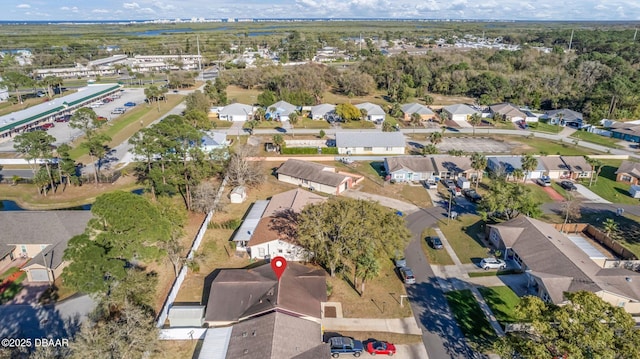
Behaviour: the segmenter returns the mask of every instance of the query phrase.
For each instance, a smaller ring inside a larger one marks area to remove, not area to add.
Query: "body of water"
[[[16,202],[9,200],[0,200],[0,211],[22,211],[26,210],[18,205]],[[85,204],[85,205],[74,207],[57,209],[60,210],[90,210],[91,208],[91,204]]]

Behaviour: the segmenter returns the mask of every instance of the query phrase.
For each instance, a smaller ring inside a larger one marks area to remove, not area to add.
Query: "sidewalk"
[[[422,331],[419,327],[414,317],[406,317],[408,318],[392,319],[355,318],[322,318],[322,324],[324,331],[334,331],[338,332],[345,331],[367,331],[382,332],[417,335],[422,335]]]

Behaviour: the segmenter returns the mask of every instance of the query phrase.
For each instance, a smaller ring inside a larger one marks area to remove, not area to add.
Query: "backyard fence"
[[[635,260],[639,259],[633,253],[623,246],[617,241],[611,238],[595,227],[589,224],[583,223],[573,223],[569,224],[553,224],[558,231],[563,231],[566,233],[582,233],[599,243],[617,255],[617,257],[626,260]]]
[[[181,286],[185,279],[188,271],[186,264],[183,264],[171,288],[167,297],[164,302],[156,324],[157,327],[162,328],[167,320],[169,310],[174,303]],[[189,251],[187,258],[189,259],[193,259],[196,251],[197,251],[201,243],[205,233],[214,213],[213,209],[207,214],[196,235]],[[225,177],[214,200],[214,208],[218,203],[223,193],[228,180],[229,178]]]

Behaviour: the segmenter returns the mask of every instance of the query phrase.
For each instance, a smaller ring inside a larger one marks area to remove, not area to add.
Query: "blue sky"
[[[524,20],[640,20],[640,0],[447,0],[250,0],[246,1],[216,0],[133,0],[127,1],[105,0],[2,0],[3,8],[0,20],[116,20],[167,19],[201,17],[210,18],[312,18],[316,17],[337,18],[402,18],[457,19]]]

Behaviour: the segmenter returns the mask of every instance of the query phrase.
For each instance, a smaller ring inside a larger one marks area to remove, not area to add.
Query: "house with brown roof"
[[[59,277],[67,263],[62,259],[69,240],[73,237],[83,233],[92,215],[90,211],[78,210],[60,211],[0,211],[0,267],[7,267],[19,262],[23,264],[21,269],[27,273],[27,280],[31,282],[52,282]]]
[[[539,297],[546,301],[556,304],[561,304],[565,302],[564,292],[590,291],[615,306],[624,308],[628,313],[640,314],[640,273],[622,268],[604,268],[599,264],[570,238],[558,231],[553,225],[524,216],[520,216],[509,221],[493,225],[488,225],[488,238],[495,247],[503,251],[505,258],[511,258],[526,273],[531,287]]]
[[[295,159],[289,159],[280,166],[276,171],[277,177],[279,181],[296,185],[305,188],[307,188],[325,193],[337,195],[353,186],[353,178],[347,175],[336,173],[336,168],[312,162]]]
[[[436,169],[437,177],[442,178],[450,178],[455,179],[459,177],[463,177],[468,179],[473,178],[478,175],[482,176],[482,173],[478,174],[472,167],[470,157],[466,156],[436,155],[432,155],[433,161]]]
[[[309,259],[310,254],[304,247],[300,246],[297,240],[295,221],[295,216],[300,213],[305,206],[326,201],[327,198],[300,188],[274,195],[267,206],[261,219],[252,234],[247,246],[249,255],[253,259],[263,259],[281,256],[290,261],[303,261]]]
[[[624,160],[621,164],[615,173],[617,182],[621,182],[628,183],[632,185],[638,185],[640,178],[640,163],[636,162],[628,161]]]
[[[493,118],[496,115],[504,116],[508,120],[513,122],[525,120],[525,122],[528,117],[526,113],[514,105],[510,103],[500,103],[489,106],[489,109]]]
[[[541,156],[539,159],[539,163],[541,163],[545,169],[545,175],[550,177],[552,179],[569,179],[590,178],[594,173],[593,168],[583,156]]]
[[[205,322],[212,326],[225,326],[265,315],[274,312],[278,312],[318,322],[321,317],[321,302],[327,301],[325,271],[321,269],[311,267],[296,263],[289,263],[279,281],[269,263],[252,269],[221,269],[212,282],[205,315]]]

